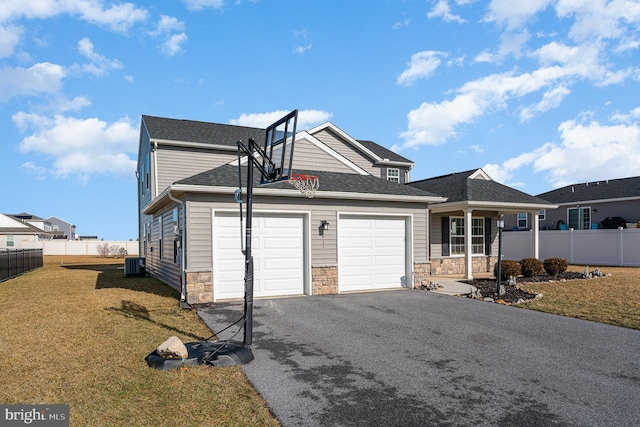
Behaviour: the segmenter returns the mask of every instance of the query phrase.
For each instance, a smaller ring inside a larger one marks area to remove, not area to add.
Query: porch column
[[[531,256],[534,258],[539,259],[539,217],[538,212],[534,212],[536,213],[532,213],[533,221],[533,225],[532,229],[533,231],[533,235],[531,251]]]
[[[465,268],[464,279],[473,279],[472,247],[472,209],[466,209],[465,212],[464,222],[465,240]]]

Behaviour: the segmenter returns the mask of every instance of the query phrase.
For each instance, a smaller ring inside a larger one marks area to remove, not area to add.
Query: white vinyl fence
[[[117,251],[121,250],[126,251],[126,255],[131,256],[138,256],[138,241],[79,241],[57,240],[50,240],[48,241],[24,241],[19,243],[20,249],[27,249],[34,248],[43,250],[43,255],[86,255],[97,256],[102,255],[98,248],[107,244],[109,248]]]
[[[539,258],[542,260],[553,257],[563,258],[572,264],[640,267],[640,229],[628,229],[566,230],[544,230],[539,232]],[[523,231],[521,232],[503,232],[503,251],[504,259],[517,260],[532,256],[531,250],[533,235],[533,231]]]

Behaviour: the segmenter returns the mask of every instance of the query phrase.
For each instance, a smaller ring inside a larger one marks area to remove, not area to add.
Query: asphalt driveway
[[[403,290],[339,295],[255,300],[253,350],[256,360],[243,367],[246,375],[284,426],[349,426],[353,425],[420,426],[430,425],[471,426],[487,425],[506,426],[640,426],[640,331],[627,329],[418,290]],[[214,332],[236,320],[242,314],[242,302],[230,302],[199,309],[200,315]],[[219,335],[226,340],[236,327]]]

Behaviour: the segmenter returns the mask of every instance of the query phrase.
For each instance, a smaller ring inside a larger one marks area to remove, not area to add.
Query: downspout
[[[180,302],[184,302],[186,298],[186,270],[185,249],[184,251],[186,236],[186,208],[184,202],[176,198],[171,194],[171,190],[169,188],[168,196],[171,200],[177,203],[182,206],[182,218],[180,232],[179,234],[180,238],[180,271],[181,281]]]
[[[153,180],[155,188],[155,192],[153,195],[152,199],[158,196],[158,190],[157,161],[158,145],[157,141],[153,141],[154,146],[153,151],[154,152],[153,159]]]

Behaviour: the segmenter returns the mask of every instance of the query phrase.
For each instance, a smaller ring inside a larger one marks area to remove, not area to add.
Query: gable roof
[[[374,176],[322,171],[296,170],[297,173],[319,176],[319,187],[314,198],[319,199],[336,199],[388,201],[414,203],[435,203],[445,201],[443,197],[420,189],[394,183]],[[150,214],[170,203],[169,193],[174,194],[191,192],[233,195],[238,186],[238,165],[227,164],[176,182],[170,186],[148,206],[144,209],[143,213]],[[254,170],[254,195],[273,196],[304,197],[294,186],[287,182],[278,182],[266,185],[260,185],[260,173]],[[247,168],[242,166],[242,186],[246,186],[246,176]]]
[[[475,206],[490,208],[536,209],[553,208],[552,204],[546,200],[536,197],[494,181],[480,168],[467,171],[454,173],[408,183],[406,185],[421,189],[444,196],[448,200],[442,205],[453,206]]]
[[[382,146],[372,141],[366,140],[358,140],[359,143],[369,150],[373,152],[381,158],[388,161],[393,162],[406,163],[413,164],[412,161]]]
[[[52,234],[45,231],[16,216],[8,214],[0,214],[0,235],[37,235],[50,236]]]
[[[234,125],[213,123],[189,120],[165,118],[152,116],[143,115],[142,120],[152,140],[201,143],[205,144],[229,146],[235,148],[238,140],[246,140],[253,137],[258,143],[264,140],[265,129],[248,127]]]
[[[318,176],[320,184],[317,194],[325,192],[335,192],[390,195],[395,196],[413,196],[434,198],[440,201],[441,197],[435,194],[419,189],[401,185],[370,175],[363,175],[344,173],[320,171],[303,170],[296,170],[296,173]],[[224,165],[219,167],[176,182],[175,184],[186,185],[196,185],[238,187],[238,167],[231,165]],[[295,189],[289,182],[275,182],[261,188],[287,189]],[[259,188],[260,173],[254,171],[254,188]],[[246,180],[246,168],[243,167],[243,186]]]
[[[552,203],[559,204],[612,200],[629,199],[640,199],[640,176],[601,181],[597,181],[571,185],[537,195],[537,197],[547,200]]]

